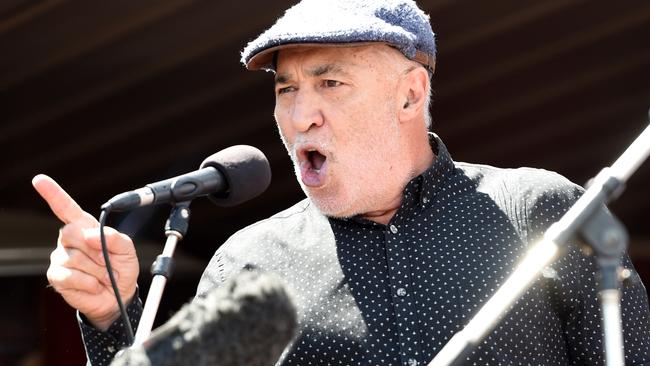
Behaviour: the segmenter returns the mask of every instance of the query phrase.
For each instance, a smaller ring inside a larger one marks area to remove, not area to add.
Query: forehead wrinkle
[[[307,71],[309,75],[315,77],[322,76],[328,74],[341,74],[345,73],[342,66],[337,63],[326,63],[328,64],[319,65]]]
[[[349,73],[345,69],[344,65],[340,62],[328,62],[323,64],[312,67],[307,70],[306,74],[311,77],[318,77],[326,75],[344,75],[349,76]],[[293,80],[293,75],[289,72],[282,72],[276,74],[274,79],[276,84],[280,84],[287,83]]]

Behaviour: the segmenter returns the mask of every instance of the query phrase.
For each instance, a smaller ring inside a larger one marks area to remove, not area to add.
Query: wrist
[[[120,313],[118,308],[117,311],[108,315],[99,317],[90,317],[84,314],[81,314],[89,324],[96,329],[101,331],[106,332],[114,322],[120,318]]]
[[[120,319],[121,315],[119,308],[115,302],[115,307],[113,311],[104,315],[96,316],[90,316],[86,314],[81,314],[86,321],[88,323],[95,328],[100,331],[105,332],[117,321]],[[125,308],[128,308],[134,300],[136,291],[134,290],[132,294],[128,297],[123,298],[123,301]]]

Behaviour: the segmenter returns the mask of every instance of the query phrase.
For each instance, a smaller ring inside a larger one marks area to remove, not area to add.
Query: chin
[[[333,196],[321,191],[316,193],[311,191],[305,187],[302,188],[313,204],[318,208],[320,212],[329,217],[340,218],[348,218],[359,214],[353,208],[350,201],[340,197],[341,196]]]
[[[342,188],[338,182],[329,179],[325,185],[318,187],[310,187],[305,185],[300,178],[300,172],[296,168],[296,178],[301,188],[305,194],[322,214],[329,217],[338,218],[349,218],[364,212],[358,206],[357,201],[350,198],[354,194]]]

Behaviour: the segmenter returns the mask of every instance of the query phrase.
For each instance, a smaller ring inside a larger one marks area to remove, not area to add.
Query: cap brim
[[[248,70],[275,70],[274,59],[274,54],[278,51],[283,49],[298,48],[329,47],[355,47],[381,43],[388,44],[384,42],[356,42],[352,43],[288,43],[267,48],[257,53],[251,57],[246,65]],[[413,60],[418,62],[427,68],[433,73],[435,70],[435,57],[418,50]]]

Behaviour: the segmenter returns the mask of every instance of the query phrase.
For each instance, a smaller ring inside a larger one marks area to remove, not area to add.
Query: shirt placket
[[[386,227],[385,233],[386,255],[389,272],[391,290],[399,340],[401,363],[406,366],[413,366],[424,365],[420,360],[422,354],[421,350],[414,298],[411,293],[414,288],[411,278],[406,229],[395,222]]]

